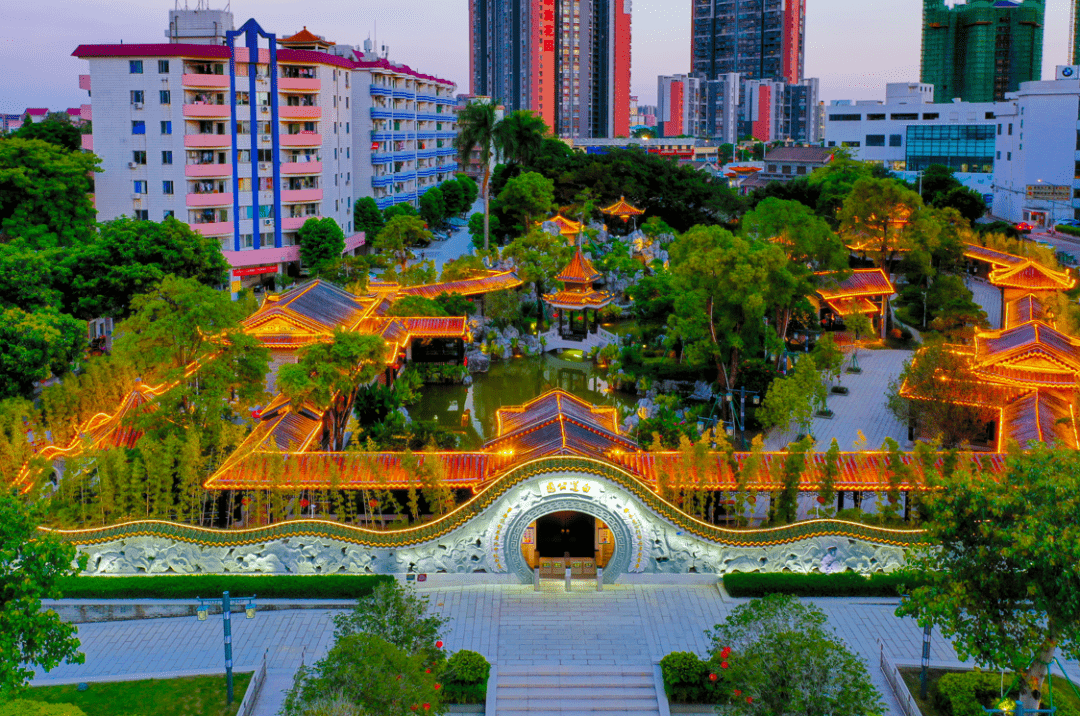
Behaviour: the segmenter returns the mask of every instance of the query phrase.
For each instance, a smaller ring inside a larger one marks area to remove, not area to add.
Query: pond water
[[[561,353],[546,353],[541,356],[492,361],[489,372],[473,374],[473,384],[468,387],[461,385],[426,385],[421,388],[421,400],[408,408],[410,415],[417,420],[434,421],[459,433],[463,450],[475,449],[494,436],[496,411],[501,407],[521,405],[557,386],[590,403],[618,407],[621,420],[636,408],[637,398],[628,394],[608,392],[607,385],[597,373],[591,361],[584,360],[580,351],[566,351]]]

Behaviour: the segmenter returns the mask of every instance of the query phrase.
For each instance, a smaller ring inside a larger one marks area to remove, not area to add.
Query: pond
[[[496,411],[501,407],[521,405],[556,387],[561,388],[592,404],[619,407],[620,420],[636,409],[637,397],[628,394],[608,392],[607,385],[599,375],[591,361],[585,360],[579,351],[565,351],[558,354],[553,353],[509,360],[493,360],[488,373],[474,373],[472,385],[426,385],[421,388],[421,400],[408,408],[410,415],[416,420],[435,421],[461,435],[460,450],[476,449],[494,436]]]

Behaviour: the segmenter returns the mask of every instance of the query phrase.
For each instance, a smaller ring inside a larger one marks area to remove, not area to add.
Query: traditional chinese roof
[[[1033,321],[1039,321],[1051,326],[1055,326],[1041,300],[1033,294],[1029,294],[1020,298],[1011,301],[1006,304],[1005,311],[1004,328],[1012,328]]]
[[[362,299],[322,279],[316,279],[282,294],[267,294],[258,310],[241,323],[245,333],[255,336],[266,345],[286,347],[294,347],[331,338],[335,329],[353,330],[371,306],[371,302]]]
[[[1069,275],[1068,271],[1055,271],[1030,260],[1026,260],[1022,263],[1008,267],[1003,267],[993,270],[989,276],[991,284],[1003,288],[1014,288],[1032,291],[1064,291],[1069,290],[1076,286],[1076,279]]]
[[[1025,258],[997,250],[975,244],[968,243],[964,245],[963,255],[968,258],[993,264],[999,267],[1011,267],[1028,261]]]
[[[830,285],[827,277],[835,275],[829,272],[822,272],[816,275],[823,277],[822,285],[817,288],[816,292],[823,299],[827,301],[856,297],[889,296],[895,293],[895,288],[883,270],[879,268],[872,269],[858,269],[851,271],[847,277]]]
[[[560,389],[554,389],[521,406],[500,408],[496,414],[496,437],[485,444],[485,451],[513,451],[518,462],[548,455],[577,455],[602,458],[617,451],[634,451],[638,449],[636,442],[623,436],[619,429],[617,409],[610,407],[594,406]]]
[[[333,47],[334,43],[312,33],[304,26],[302,30],[292,36],[279,40],[278,44],[285,46],[302,45],[313,45],[326,48]]]
[[[570,262],[554,280],[572,284],[591,284],[601,278],[602,274],[595,269],[590,260],[586,258],[579,247]]]
[[[443,293],[467,296],[481,295],[501,290],[516,288],[522,285],[522,282],[513,271],[490,271],[487,275],[453,281],[400,288],[399,295],[416,295],[432,299]]]
[[[860,313],[867,315],[877,315],[882,313],[882,307],[874,303],[864,296],[849,297],[826,300],[827,305],[839,316],[848,316]]]
[[[1080,368],[1080,340],[1070,338],[1042,322],[1034,321],[1016,327],[999,331],[978,332],[975,337],[974,374],[990,379],[1030,387],[1075,387]]]
[[[640,215],[644,213],[644,210],[636,208],[626,202],[624,197],[620,197],[619,201],[601,210],[603,214],[621,217],[627,217]]]
[[[615,299],[615,295],[609,291],[589,290],[563,290],[553,294],[543,294],[544,301],[553,307],[571,310],[581,310],[587,308],[600,309],[612,303]]]
[[[1022,447],[1026,447],[1032,442],[1045,443],[1060,447],[1074,450],[1080,448],[1074,404],[1052,391],[1036,390],[1010,404],[1002,411],[1001,432],[1007,438],[1015,441]]]
[[[544,221],[536,223],[541,226],[543,223],[550,222],[557,224],[562,235],[571,236],[577,235],[581,231],[582,225],[580,222],[576,222],[559,214],[556,215]]]

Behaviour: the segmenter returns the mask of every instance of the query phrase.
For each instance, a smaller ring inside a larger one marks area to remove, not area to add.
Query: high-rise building
[[[802,79],[804,59],[805,0],[695,0],[692,16],[692,71],[713,80],[726,73],[740,73],[744,79],[784,80],[795,85]]]
[[[949,8],[943,0],[924,0],[922,38],[921,82],[934,85],[934,103],[945,103],[957,98],[967,102],[1003,101],[1006,93],[1017,91],[1021,82],[1040,80],[1041,73],[1045,0],[975,0]]]
[[[416,203],[421,194],[453,176],[457,168],[453,139],[456,133],[454,83],[417,72],[366,50],[335,44],[305,29],[284,39],[263,30],[253,18],[234,31],[231,13],[201,9],[171,11],[167,44],[80,45],[73,54],[89,62],[89,74],[80,77],[80,87],[92,92],[93,134],[84,136],[84,147],[100,156],[102,171],[95,179],[95,203],[100,220],[125,216],[156,221],[175,216],[203,235],[217,238],[238,282],[252,282],[261,273],[284,273],[299,260],[296,231],[310,218],[333,218],[345,232],[348,252],[365,242],[353,226],[353,203],[362,196],[374,197],[381,208],[403,202]]]
[[[533,110],[560,136],[574,138],[625,136],[629,134],[631,33],[631,0],[470,0],[470,94],[492,97],[509,111]]]

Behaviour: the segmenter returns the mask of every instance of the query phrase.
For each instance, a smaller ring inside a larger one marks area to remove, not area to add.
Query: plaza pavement
[[[650,665],[671,651],[693,651],[704,655],[710,643],[703,632],[724,619],[742,601],[724,596],[715,586],[697,583],[609,585],[599,594],[590,582],[575,583],[576,592],[566,593],[560,581],[550,581],[537,593],[529,586],[495,584],[425,589],[433,609],[450,619],[447,649],[472,649],[505,668],[564,665],[587,671],[590,667]],[[34,685],[181,675],[221,673],[223,660],[220,617],[201,622],[189,617],[87,624],[78,627],[87,663],[79,666],[64,665],[35,679]],[[268,681],[257,704],[256,716],[275,715],[302,657],[308,665],[325,654],[332,642],[332,612],[323,609],[257,613],[256,619],[233,618],[234,657],[237,672],[254,670],[265,649],[268,655]],[[830,625],[847,644],[866,659],[868,671],[885,698],[888,715],[900,715],[878,666],[880,638],[889,657],[900,663],[918,663],[923,632],[912,620],[893,617],[896,600],[878,599],[813,599],[827,613]],[[932,643],[932,663],[941,667],[960,664],[952,647],[935,633]],[[1068,665],[1071,677],[1080,679],[1080,668],[1074,662]]]
[[[817,440],[817,450],[827,450],[833,438],[837,439],[840,449],[846,451],[854,449],[860,430],[865,437],[867,449],[878,449],[887,437],[891,437],[903,446],[908,443],[907,428],[890,413],[886,406],[886,395],[889,383],[901,374],[904,362],[912,357],[912,352],[903,350],[872,350],[861,348],[858,354],[858,361],[863,373],[857,374],[842,373],[840,384],[849,388],[849,395],[828,395],[827,405],[835,413],[833,418],[814,418],[811,431]],[[796,439],[797,430],[773,430],[765,437],[766,450],[780,450]],[[849,363],[849,357],[845,362],[845,370]]]

